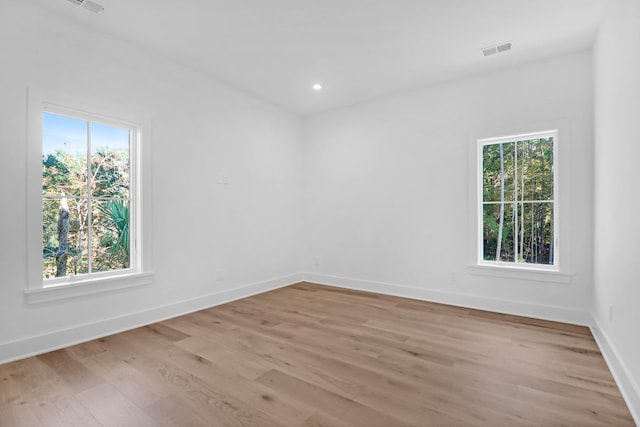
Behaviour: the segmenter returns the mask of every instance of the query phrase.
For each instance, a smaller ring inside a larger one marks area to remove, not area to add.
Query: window
[[[537,133],[479,140],[479,159],[480,163],[479,192],[479,264],[557,269],[557,191],[556,167],[557,131],[546,131]]]
[[[97,120],[75,113],[59,112],[51,108],[42,114],[42,274],[43,280],[51,282],[62,281],[74,276],[122,272],[135,267],[133,239],[135,227],[132,202],[135,189],[134,156],[138,130],[134,126],[106,119]]]
[[[98,108],[109,113],[101,115],[60,106],[72,104],[84,106],[88,99],[82,94],[62,93],[54,89],[29,88],[27,95],[27,143],[26,147],[27,179],[27,248],[28,278],[25,293],[27,302],[32,304],[152,284],[153,280],[153,261],[151,184],[151,122],[149,117],[126,104],[97,102]],[[120,115],[133,118],[136,122],[110,118]]]

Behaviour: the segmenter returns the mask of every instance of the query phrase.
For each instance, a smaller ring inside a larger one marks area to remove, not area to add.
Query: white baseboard
[[[261,282],[245,285],[195,298],[121,316],[77,326],[40,335],[0,344],[0,364],[6,363],[73,345],[171,318],[239,299],[297,283],[303,280],[303,273],[298,273]]]
[[[640,427],[640,387],[630,374],[626,364],[623,359],[619,357],[619,354],[594,316],[591,327],[591,331],[616,382],[636,424]]]
[[[589,312],[565,307],[544,306],[514,301],[491,298],[481,296],[457,293],[402,285],[311,273],[304,273],[304,281],[333,286],[379,293],[427,301],[495,312],[522,316],[586,326],[591,325],[591,316]]]

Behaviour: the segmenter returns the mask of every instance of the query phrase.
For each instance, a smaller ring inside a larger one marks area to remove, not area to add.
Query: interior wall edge
[[[595,314],[592,318],[591,331],[608,367],[611,372],[618,387],[636,424],[640,427],[640,387],[633,378],[626,364],[613,344],[613,341],[608,338],[606,332],[600,325]]]
[[[297,283],[303,280],[303,273],[296,273],[250,284],[240,285],[232,288],[142,311],[80,325],[18,340],[0,343],[0,364],[7,363],[99,338],[172,318],[265,292]]]

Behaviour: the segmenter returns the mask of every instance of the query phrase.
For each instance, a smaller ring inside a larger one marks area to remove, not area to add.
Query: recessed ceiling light
[[[322,85],[318,83],[317,83],[312,86],[312,87],[314,90],[319,91],[322,89]]]

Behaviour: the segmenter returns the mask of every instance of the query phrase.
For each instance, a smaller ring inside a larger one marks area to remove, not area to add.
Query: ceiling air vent
[[[511,50],[512,46],[512,42],[508,42],[506,43],[505,43],[488,47],[482,49],[482,52],[485,57],[488,56],[495,55],[493,54],[505,52]]]
[[[104,7],[90,0],[68,0],[71,2],[75,4],[96,14],[101,13],[104,9]]]

